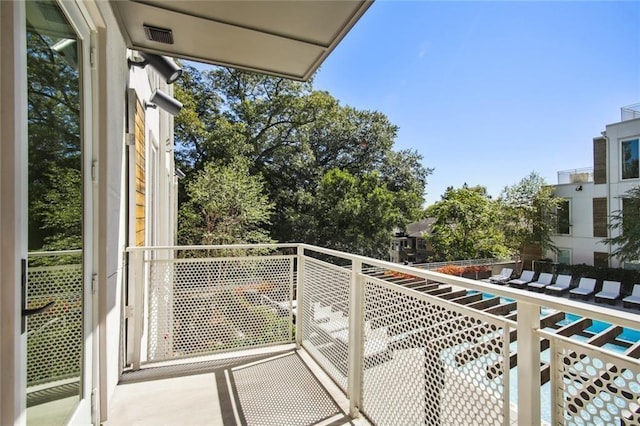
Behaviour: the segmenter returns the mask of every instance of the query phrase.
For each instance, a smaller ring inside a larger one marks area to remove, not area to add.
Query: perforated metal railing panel
[[[554,339],[555,348],[552,360],[552,369],[556,375],[554,394],[555,409],[559,410],[557,417],[559,422],[566,425],[640,425],[640,365],[637,360],[626,360],[618,356],[613,356],[597,348],[592,349],[559,339]]]
[[[156,361],[291,342],[293,338],[291,300],[293,292],[294,277],[293,256],[263,256],[259,257],[168,259],[157,259],[149,261],[149,274],[150,278],[148,328],[148,361]]]
[[[27,386],[49,383],[80,376],[82,349],[82,288],[82,265],[78,263],[72,264],[63,264],[70,262],[79,262],[78,256],[66,260],[58,255],[48,260],[54,265],[28,267],[28,279],[27,308],[37,308],[53,301],[54,306],[42,313],[30,316],[27,321]]]
[[[508,372],[503,368],[509,335],[506,323],[478,311],[454,305],[430,296],[413,292],[374,278],[365,277],[365,331],[362,411],[377,425],[415,424],[440,425],[508,424]]]
[[[341,388],[346,392],[347,388],[348,345],[349,331],[349,288],[351,271],[316,259],[306,258],[304,266],[303,307],[303,334],[302,341],[304,347]],[[335,338],[336,333],[341,339]]]
[[[293,352],[287,355],[232,369],[231,379],[233,384],[234,392],[238,402],[238,409],[242,424],[267,426],[294,425],[311,425],[320,423],[336,416],[346,423],[339,408],[301,359]]]

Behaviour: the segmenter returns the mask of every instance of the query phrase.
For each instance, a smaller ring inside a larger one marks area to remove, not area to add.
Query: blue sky
[[[424,156],[424,165],[435,169],[427,184],[427,204],[439,200],[447,186],[484,185],[494,197],[507,185],[513,185],[532,171],[537,171],[550,183],[556,183],[558,171],[592,166],[592,139],[600,134],[606,124],[620,121],[620,107],[640,102],[640,2],[511,2],[403,1],[377,0],[324,63],[315,78],[314,88],[328,91],[345,105],[383,112],[399,128],[396,149],[413,148]]]

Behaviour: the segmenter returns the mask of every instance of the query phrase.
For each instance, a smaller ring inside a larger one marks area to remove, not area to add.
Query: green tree
[[[469,188],[466,184],[461,189],[448,187],[441,200],[428,207],[425,212],[426,216],[435,219],[431,233],[425,236],[436,254],[433,260],[440,261],[495,257],[502,257],[510,254],[509,250],[505,243],[505,236],[499,223],[500,213],[500,204],[487,196],[486,188],[478,186]]]
[[[602,240],[605,243],[612,247],[611,256],[617,257],[622,261],[632,261],[640,259],[640,186],[635,186],[620,197],[623,203],[621,210],[614,211],[610,218],[609,229],[618,235]]]
[[[501,222],[507,239],[507,245],[521,255],[527,245],[538,245],[543,251],[549,250],[556,251],[557,249],[551,238],[556,233],[557,219],[557,210],[560,199],[554,196],[553,190],[538,173],[532,172],[518,183],[512,186],[505,187],[501,194],[500,199],[503,215]]]
[[[400,210],[396,205],[396,195],[389,190],[377,172],[367,173],[360,177],[353,175],[346,170],[334,169],[326,173],[321,180],[314,202],[315,204],[314,215],[311,223],[313,232],[307,235],[307,241],[311,243],[382,259],[388,255],[388,248],[392,228],[399,223],[401,216]]]
[[[186,187],[189,200],[180,207],[179,241],[183,244],[206,244],[268,243],[272,242],[263,226],[268,225],[272,207],[263,191],[263,182],[259,177],[249,175],[246,162],[241,159],[231,164],[219,166],[212,163],[205,164],[204,168],[195,174],[194,178]]]
[[[422,157],[414,151],[393,151],[397,129],[384,114],[343,106],[327,92],[314,90],[312,81],[305,83],[221,68],[205,72],[186,66],[188,78],[177,82],[176,96],[185,106],[176,118],[176,150],[178,162],[187,177],[180,183],[186,187],[207,162],[228,163],[239,157],[246,159],[250,175],[260,175],[264,180],[264,190],[273,204],[272,225],[268,226],[271,237],[279,241],[296,241],[315,242],[327,246],[330,241],[341,241],[349,230],[340,228],[328,217],[321,215],[322,204],[316,201],[319,192],[327,190],[328,181],[323,181],[329,172],[337,168],[360,180],[370,174],[376,173],[376,183],[394,199],[387,216],[396,218],[396,223],[401,226],[420,217],[427,177],[431,171],[422,165]],[[359,239],[361,251],[371,252],[368,243]],[[381,232],[391,231],[385,222],[380,222]],[[189,200],[188,190],[181,193],[183,203]],[[329,235],[320,226],[327,226],[335,234]],[[323,242],[317,238],[320,234],[330,237]],[[348,226],[358,226],[354,221]]]

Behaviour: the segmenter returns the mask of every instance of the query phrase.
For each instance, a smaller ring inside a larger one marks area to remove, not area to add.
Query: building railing
[[[561,171],[557,172],[557,178],[558,184],[569,184],[584,183],[593,182],[593,167],[584,167],[586,168],[573,169]]]
[[[640,103],[631,105],[621,107],[621,121],[626,121],[635,119],[640,118]]]
[[[148,363],[289,342],[305,349],[348,396],[352,415],[363,414],[376,424],[509,424],[516,419],[519,424],[582,424],[594,419],[613,424],[637,424],[640,420],[640,343],[613,337],[621,330],[639,328],[640,316],[553,296],[539,294],[303,244],[286,245],[130,248],[131,292],[125,312],[134,325],[130,331],[136,348],[129,363],[134,369]],[[606,323],[604,330],[590,330],[588,326]],[[611,342],[624,345],[621,351],[611,350]]]
[[[452,265],[455,266],[491,266],[496,265],[509,264],[517,262],[517,257],[511,257],[507,258],[493,258],[473,259],[465,260],[447,261],[439,262],[417,263],[411,265],[422,269],[433,270]]]

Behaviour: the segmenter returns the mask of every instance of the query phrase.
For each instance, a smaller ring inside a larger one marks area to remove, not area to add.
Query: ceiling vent
[[[153,41],[166,44],[173,44],[174,42],[172,32],[172,30],[168,29],[160,28],[151,26],[144,24],[143,26],[147,39]]]

